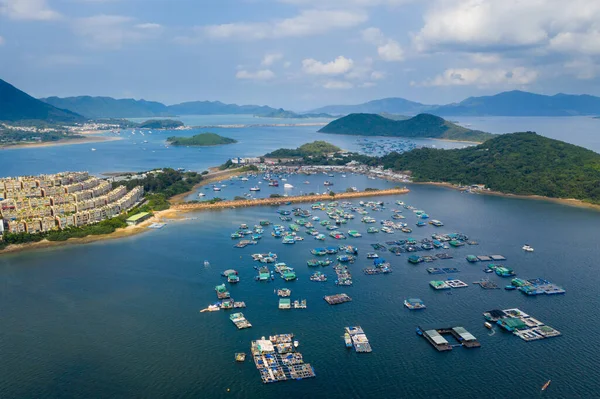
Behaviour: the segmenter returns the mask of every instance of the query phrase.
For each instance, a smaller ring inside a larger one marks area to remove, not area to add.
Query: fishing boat
[[[279,182],[276,180],[273,180],[269,181],[268,185],[272,187],[277,187],[279,186]]]
[[[369,227],[367,231],[367,233],[378,233],[379,231],[380,230],[375,227]]]
[[[335,185],[330,181],[326,181],[322,184],[325,186],[330,186]]]
[[[526,244],[521,248],[525,251],[528,252],[534,252],[534,248]]]
[[[349,230],[348,233],[348,235],[354,238],[357,238],[362,236],[358,231],[354,230]]]
[[[367,259],[375,259],[379,258],[378,254],[374,253],[367,253]]]
[[[427,225],[426,223],[422,221],[418,221],[417,223],[416,221],[416,226],[419,227],[423,227]]]
[[[246,354],[244,353],[236,353],[235,356],[235,361],[238,362],[244,362],[246,357]]]
[[[295,244],[296,241],[293,236],[288,235],[284,237],[282,241],[283,244]]]
[[[299,341],[295,340],[294,340],[293,344],[296,349],[299,345]]]
[[[287,288],[282,288],[284,289],[278,289],[277,291],[277,295],[280,297],[289,297],[291,294],[291,290]]]
[[[256,186],[252,187],[248,190],[255,192],[260,191],[260,187]]]
[[[541,390],[544,391],[547,389],[551,382],[551,380],[549,380],[542,386]]]
[[[227,276],[227,281],[232,284],[238,283],[239,281],[240,280],[238,275],[233,273],[232,273]]]

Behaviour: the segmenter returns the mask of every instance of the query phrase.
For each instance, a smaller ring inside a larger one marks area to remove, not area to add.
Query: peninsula
[[[324,141],[314,141],[314,142],[305,144],[295,149],[279,149],[265,155],[265,158],[278,158],[322,156],[331,153],[336,153],[342,151],[339,147]]]
[[[178,120],[168,119],[153,119],[140,123],[137,127],[141,129],[174,129],[179,128],[184,126],[184,123]]]
[[[377,114],[351,114],[333,121],[318,131],[322,133],[369,136],[387,136],[417,138],[431,138],[460,141],[483,142],[493,137],[493,134],[472,130],[459,126],[434,115],[428,114],[420,114],[407,120],[397,120],[389,119]]]
[[[178,146],[213,146],[229,144],[237,143],[237,140],[225,137],[212,133],[203,133],[189,137],[170,137],[166,139],[171,145]]]

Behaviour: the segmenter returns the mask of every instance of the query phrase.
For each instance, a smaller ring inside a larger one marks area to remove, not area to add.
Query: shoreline
[[[350,134],[332,133],[317,131],[317,133],[338,136],[342,136],[362,138],[380,138],[412,140],[433,140],[438,141],[458,143],[471,144],[483,144],[483,142],[472,141],[462,140],[456,140],[439,138],[425,137],[413,137],[399,136],[379,135],[375,135],[369,136]]]
[[[186,197],[195,193],[197,189],[204,186],[239,174],[240,173],[246,173],[238,170],[242,168],[220,170],[216,167],[211,167],[208,174],[203,176],[203,180],[195,185],[189,191],[174,196],[169,199],[169,201],[173,206],[178,205],[184,203]]]
[[[84,144],[101,143],[105,142],[122,140],[122,137],[109,137],[101,136],[99,137],[89,137],[68,139],[64,139],[52,142],[46,142],[23,144],[8,145],[4,146],[0,146],[0,150],[26,149],[27,148],[40,148],[60,146]]]
[[[154,212],[154,215],[149,219],[137,225],[118,229],[114,233],[99,235],[91,235],[79,238],[73,238],[63,241],[49,241],[45,239],[37,242],[22,244],[12,244],[8,246],[3,250],[0,250],[0,256],[19,253],[27,251],[44,249],[70,245],[82,245],[95,242],[107,240],[111,240],[134,236],[149,231],[148,226],[153,223],[162,222],[179,219],[178,211],[171,208],[166,210]]]
[[[538,195],[513,194],[490,190],[473,191],[472,194],[477,194],[486,195],[509,198],[545,201],[573,207],[590,209],[600,211],[600,204],[595,204],[572,198],[556,198]],[[459,186],[451,183],[443,182],[411,182],[407,184],[423,185],[427,185],[443,187],[459,191],[466,191],[460,189]]]

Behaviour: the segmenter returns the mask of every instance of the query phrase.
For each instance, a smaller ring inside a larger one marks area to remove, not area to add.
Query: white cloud
[[[323,84],[323,88],[328,89],[332,89],[336,90],[343,89],[350,89],[354,87],[354,86],[351,82],[336,80],[331,80],[329,81],[328,81]]]
[[[354,63],[352,59],[350,59],[340,56],[333,61],[327,63],[323,63],[314,59],[304,59],[302,62],[303,69],[305,73],[313,75],[338,75],[346,73],[352,69]]]
[[[328,32],[335,29],[348,28],[356,26],[366,21],[367,17],[363,12],[346,10],[325,10],[313,9],[302,11],[294,17],[267,22],[249,23],[231,23],[199,27],[200,31],[210,38],[217,39],[248,40],[255,40],[290,37],[299,37],[316,35]]]
[[[485,70],[477,68],[447,69],[441,74],[433,78],[420,83],[410,82],[414,86],[486,86],[509,85],[526,85],[531,83],[537,79],[538,75],[537,71],[521,67],[510,69],[495,69]]]
[[[270,66],[276,62],[283,59],[283,54],[279,53],[269,53],[264,56],[261,65],[266,66]]]
[[[292,64],[292,63],[288,61],[287,61],[283,64],[284,68],[288,69],[286,68],[289,68]]]
[[[150,39],[157,38],[160,34],[162,30],[160,24],[148,23],[141,23],[135,24],[133,18],[125,16],[115,15],[99,15],[91,17],[80,18],[75,21],[73,25],[75,33],[85,38],[85,42],[91,46],[112,49],[119,49],[128,44]]]
[[[413,0],[279,0],[279,2],[298,5],[306,5],[317,6],[325,8],[334,7],[347,7],[352,6],[367,7],[382,6],[380,5],[396,6],[412,2]]]
[[[420,51],[447,51],[453,49],[472,51],[495,51],[499,49],[531,47],[546,47],[553,40],[563,44],[561,52],[567,48],[577,51],[587,51],[578,44],[582,42],[589,42],[589,48],[596,51],[592,41],[597,40],[600,17],[600,1],[578,0],[462,0],[434,0],[424,16],[425,23],[421,30],[414,36],[414,43]],[[580,40],[571,40],[568,35],[572,38],[576,37]]]
[[[273,79],[276,75],[272,71],[268,69],[260,70],[254,72],[250,72],[246,70],[241,70],[236,73],[236,78],[246,80],[259,80],[263,81]]]
[[[0,14],[6,15],[10,18],[16,20],[52,20],[60,18],[60,14],[49,7],[46,0],[0,0]]]
[[[600,54],[600,30],[592,29],[585,32],[561,32],[550,40],[550,49],[568,53],[592,54],[596,55]]]
[[[564,64],[564,67],[567,72],[571,73],[578,79],[584,80],[588,80],[593,79],[600,74],[600,66],[592,59],[586,56],[585,58],[573,60],[568,62]]]
[[[377,51],[380,58],[385,61],[402,61],[404,58],[404,53],[399,43],[392,39],[387,38],[379,28],[371,27],[361,31],[362,38],[367,42],[377,46]]]
[[[372,80],[381,80],[385,78],[385,73],[378,71],[373,71],[370,76]]]
[[[475,53],[470,55],[471,60],[476,63],[481,64],[489,64],[496,63],[500,62],[501,59],[499,55],[490,53],[491,54],[481,53]]]

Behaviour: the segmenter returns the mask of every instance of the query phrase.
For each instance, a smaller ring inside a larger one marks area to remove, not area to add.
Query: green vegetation
[[[184,123],[178,120],[168,119],[151,119],[153,120],[148,120],[139,124],[138,127],[144,129],[142,128],[155,129],[173,129],[184,126]]]
[[[170,137],[166,140],[173,145],[178,146],[211,146],[229,144],[237,143],[237,140],[221,136],[217,134],[211,133],[203,133],[189,137]]]
[[[320,156],[332,153],[336,153],[342,151],[339,147],[324,141],[314,141],[314,142],[305,144],[295,149],[279,149],[265,155],[266,158],[284,158],[301,157]]]
[[[283,196],[284,195],[273,193],[275,194],[270,194],[269,198],[282,198]]]
[[[396,120],[388,119],[380,115],[372,114],[352,114],[333,121],[318,131],[324,133],[370,136],[383,136],[406,137],[429,138],[482,142],[495,136],[493,134],[468,129],[454,124],[439,117],[428,114],[420,114],[412,118],[405,120]]]
[[[84,117],[73,112],[58,108],[34,98],[1,79],[0,80],[0,121],[12,121],[35,120],[47,121],[57,123],[69,123],[86,121]]]
[[[76,96],[63,98],[55,97],[42,98],[41,100],[56,107],[74,112],[89,118],[125,118],[158,117],[173,115],[164,104],[151,101],[128,99],[116,99],[109,97]]]
[[[480,145],[461,149],[449,150],[442,150],[426,148],[417,149],[404,154],[393,153],[379,159],[385,168],[392,168],[398,171],[411,171],[414,181],[425,181],[446,182],[458,184],[483,184],[492,190],[513,194],[546,196],[556,198],[572,198],[600,204],[600,154],[581,147],[540,136],[532,132],[500,135]]]
[[[26,144],[44,142],[52,142],[71,139],[84,138],[84,136],[79,135],[69,134],[63,131],[59,130],[47,132],[31,132],[4,128],[0,125],[0,146],[7,145]]]

